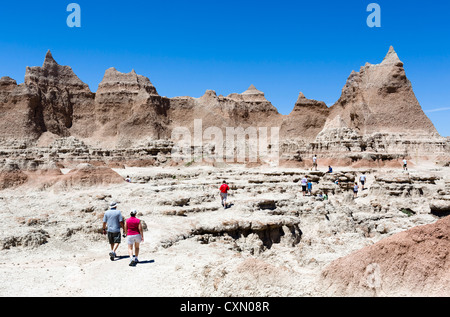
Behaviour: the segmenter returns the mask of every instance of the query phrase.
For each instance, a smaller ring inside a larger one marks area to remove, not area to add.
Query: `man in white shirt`
[[[314,155],[313,160],[313,167],[311,169],[312,171],[314,167],[317,172],[317,157],[318,156]]]

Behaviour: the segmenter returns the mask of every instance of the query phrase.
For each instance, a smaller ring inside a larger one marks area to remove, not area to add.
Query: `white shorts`
[[[135,243],[141,243],[142,239],[140,234],[136,235],[127,236],[127,241],[128,245],[133,245]]]

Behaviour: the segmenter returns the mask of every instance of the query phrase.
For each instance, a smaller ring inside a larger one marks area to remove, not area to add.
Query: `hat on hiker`
[[[136,210],[132,210],[130,213],[131,216],[135,216],[137,213],[137,211]]]
[[[114,208],[117,207],[117,203],[115,202],[113,202],[110,204],[110,208]]]

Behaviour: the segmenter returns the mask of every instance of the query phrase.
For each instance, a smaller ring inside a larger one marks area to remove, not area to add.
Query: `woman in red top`
[[[141,221],[136,217],[137,211],[133,209],[130,214],[131,217],[126,220],[125,227],[125,231],[127,235],[128,248],[128,252],[130,256],[131,261],[130,262],[130,266],[135,266],[139,261],[138,259],[140,243],[144,241],[143,229]],[[135,257],[133,257],[133,245],[135,250],[134,251]]]

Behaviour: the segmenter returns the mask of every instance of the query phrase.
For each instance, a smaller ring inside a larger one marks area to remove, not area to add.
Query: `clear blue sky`
[[[405,65],[406,73],[423,108],[443,136],[450,136],[450,1],[383,0],[301,1],[228,0],[224,1],[175,0],[169,1],[42,0],[38,1],[7,1],[0,4],[0,76],[9,76],[22,83],[26,66],[41,66],[46,52],[50,48],[58,63],[71,66],[80,79],[89,85],[92,91],[96,91],[106,69],[113,66],[123,73],[135,69],[137,73],[149,77],[161,95],[170,97],[187,95],[199,98],[208,89],[213,89],[218,94],[227,95],[234,92],[243,92],[252,84],[265,93],[267,98],[283,115],[291,112],[300,90],[309,98],[325,101],[330,107],[338,98],[349,74],[367,62],[380,63],[392,44]],[[81,6],[81,28],[69,28],[66,23],[67,15],[66,6],[73,1]],[[365,9],[372,1],[381,5],[381,28],[369,28],[365,22],[369,14]]]

